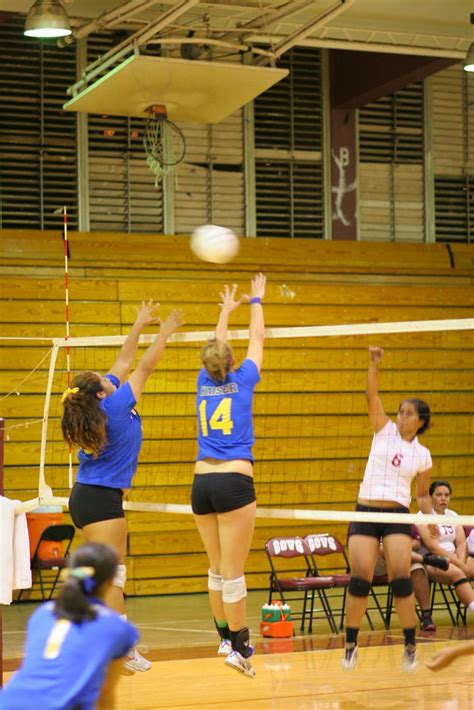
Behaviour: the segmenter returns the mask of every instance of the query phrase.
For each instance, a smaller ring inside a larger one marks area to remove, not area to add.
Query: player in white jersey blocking
[[[449,559],[450,564],[447,570],[437,569],[430,565],[413,564],[411,570],[411,576],[415,594],[421,608],[423,617],[431,617],[429,579],[444,584],[453,585],[456,594],[461,602],[467,607],[470,612],[474,614],[474,592],[469,581],[470,573],[468,565],[468,551],[465,533],[461,525],[443,524],[437,526],[438,532],[437,537],[431,537],[427,526],[421,525],[417,526],[421,539],[421,554],[432,553],[445,556]],[[431,483],[429,490],[432,503],[432,512],[439,515],[456,516],[455,512],[449,509],[452,490],[450,482],[442,480],[438,480]]]
[[[391,421],[385,412],[379,396],[379,366],[383,356],[383,349],[371,346],[366,388],[366,395],[369,419],[374,432],[374,438],[362,482],[360,486],[356,510],[368,512],[397,513],[408,513],[411,499],[411,482],[416,477],[416,495],[419,507],[424,512],[431,513],[431,501],[429,495],[429,485],[432,463],[429,450],[418,442],[417,436],[429,427],[431,415],[429,406],[420,399],[405,399],[399,406],[396,423]],[[355,668],[357,661],[357,641],[360,624],[366,609],[381,539],[383,543],[389,578],[396,608],[403,631],[405,644],[402,665],[402,669],[410,671],[417,667],[415,639],[416,621],[415,603],[410,576],[410,565],[412,549],[411,525],[399,523],[378,523],[356,522],[351,524],[349,532],[349,558],[352,576],[348,587],[345,648],[342,666],[346,669]]]

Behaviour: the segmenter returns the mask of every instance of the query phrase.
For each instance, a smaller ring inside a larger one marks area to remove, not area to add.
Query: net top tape
[[[265,338],[293,338],[380,334],[469,330],[474,330],[474,318],[460,319],[412,321],[352,324],[328,326],[305,326],[286,328],[269,328],[265,330]],[[114,335],[112,336],[101,336],[70,338],[55,338],[51,340],[56,347],[116,346],[123,344],[128,335]],[[169,342],[203,342],[215,336],[215,331],[197,331],[195,332],[179,332],[170,337]],[[227,340],[248,340],[250,331],[246,330],[228,330]],[[140,344],[152,343],[157,334],[148,334],[140,336]]]
[[[257,512],[257,517],[269,519],[282,519],[316,521],[350,522],[354,521],[367,522],[388,522],[420,525],[437,524],[447,524],[469,526],[474,526],[474,515],[459,515],[455,517],[444,515],[426,515],[399,513],[369,513],[365,512],[309,509],[281,509],[258,507]],[[123,506],[125,510],[140,512],[149,512],[192,515],[191,505],[154,503],[150,502],[124,501]],[[53,496],[40,498],[41,505],[60,505],[67,507],[69,498]]]

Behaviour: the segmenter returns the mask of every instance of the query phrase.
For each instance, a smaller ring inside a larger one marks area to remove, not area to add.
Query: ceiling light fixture
[[[464,70],[470,72],[474,72],[474,41],[470,46],[464,62]]]
[[[71,29],[69,19],[65,9],[59,0],[36,0],[30,9],[26,18],[24,35],[39,38],[50,38],[63,37],[71,34]]]

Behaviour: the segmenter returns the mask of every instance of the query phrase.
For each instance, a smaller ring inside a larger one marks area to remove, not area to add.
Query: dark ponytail
[[[78,548],[71,556],[66,578],[55,603],[55,616],[59,619],[66,619],[75,623],[79,623],[96,618],[97,613],[94,607],[94,599],[103,583],[114,578],[118,561],[116,551],[111,546],[95,543],[87,543]]]
[[[63,396],[63,413],[61,421],[62,432],[65,440],[70,446],[75,445],[90,451],[97,457],[106,442],[106,416],[100,406],[100,400],[96,395],[103,390],[99,374],[94,372],[86,371],[75,376],[71,383],[71,387],[66,390]]]

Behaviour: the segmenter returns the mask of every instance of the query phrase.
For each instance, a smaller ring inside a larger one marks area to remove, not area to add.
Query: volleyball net
[[[474,526],[474,504],[471,480],[474,457],[473,386],[474,319],[267,329],[261,382],[256,389],[254,401],[255,459],[255,481],[259,516],[269,518],[346,521],[371,518],[371,514],[355,513],[353,509],[371,445],[372,433],[367,416],[365,389],[369,345],[383,346],[385,353],[380,369],[380,396],[386,413],[394,420],[401,400],[416,396],[428,402],[432,412],[432,428],[419,440],[430,449],[433,460],[432,478],[450,481],[457,508],[463,510],[462,524]],[[171,338],[160,363],[148,381],[138,406],[143,426],[143,444],[133,485],[125,509],[190,514],[189,498],[197,449],[197,419],[195,409],[196,379],[200,364],[199,349],[214,332],[179,332]],[[61,431],[61,395],[67,385],[68,358],[72,375],[85,369],[105,373],[110,368],[126,336],[53,339],[48,368],[42,375],[45,390],[40,441],[31,443],[29,466],[37,456],[38,475],[38,497],[42,504],[66,503],[73,482],[77,456],[74,451],[71,465]],[[237,363],[245,359],[248,331],[228,331]],[[152,341],[153,335],[144,335],[140,342],[141,350]]]

